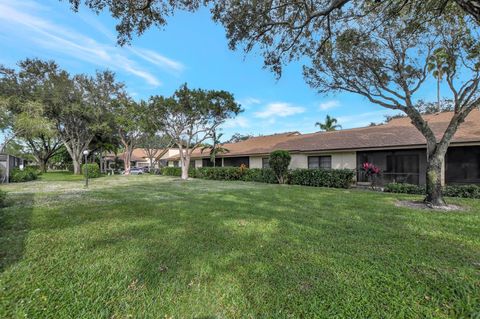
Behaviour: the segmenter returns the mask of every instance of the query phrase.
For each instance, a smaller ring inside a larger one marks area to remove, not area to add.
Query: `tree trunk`
[[[187,180],[188,178],[188,174],[190,161],[190,157],[188,153],[188,150],[184,151],[187,152],[184,154],[180,153],[181,157],[181,177],[183,180]]]
[[[442,145],[432,140],[427,140],[427,157],[426,180],[426,196],[424,202],[434,207],[446,206],[446,204],[443,198],[442,191],[442,167],[443,169],[445,155],[448,148],[448,146]]]
[[[102,173],[106,172],[104,171],[103,158],[103,148],[100,148],[100,153],[99,160],[100,166],[99,164],[100,168],[100,172]]]
[[[126,148],[124,154],[125,154],[124,159],[124,163],[125,175],[129,175],[130,174],[131,164],[131,153],[132,151],[130,149]]]
[[[44,173],[48,172],[47,171],[47,169],[48,159],[40,158],[38,159],[39,167],[40,171]]]
[[[440,112],[440,82],[441,78],[440,77],[440,72],[437,77],[437,112]]]
[[[463,10],[469,14],[475,19],[478,24],[480,24],[480,1],[478,0],[455,0],[455,1]]]
[[[77,175],[81,175],[81,163],[79,159],[72,158],[73,166],[74,170],[74,174]]]

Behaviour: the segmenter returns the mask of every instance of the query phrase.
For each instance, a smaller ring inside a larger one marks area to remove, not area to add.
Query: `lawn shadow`
[[[78,198],[63,198],[74,203],[66,209],[60,201],[52,203],[53,210],[43,222],[36,220],[35,227],[47,230],[58,228],[62,231],[76,233],[76,241],[82,242],[82,254],[92,257],[93,264],[110,261],[103,274],[115,282],[107,288],[100,286],[95,295],[108,291],[122,296],[107,305],[114,316],[123,317],[127,313],[121,298],[127,299],[134,317],[141,317],[141,311],[146,308],[159,317],[172,312],[177,317],[213,318],[238,317],[443,317],[456,299],[467,299],[476,283],[465,285],[471,273],[458,271],[480,255],[473,247],[453,238],[455,231],[467,227],[447,214],[435,219],[437,225],[428,231],[433,222],[427,219],[428,213],[394,208],[392,196],[380,194],[369,195],[367,205],[363,194],[353,194],[347,199],[349,191],[233,182],[194,181],[181,183],[139,183],[80,193]],[[102,283],[101,279],[77,267],[76,279],[93,278]],[[441,309],[439,313],[425,313],[429,309]],[[28,234],[28,217],[24,228]]]
[[[8,195],[7,193],[7,202],[6,206],[0,209],[0,272],[4,271],[10,266],[21,260],[24,254],[25,248],[25,242],[31,228],[30,222],[34,205],[34,195],[30,193],[22,193],[24,194]]]
[[[441,286],[454,287],[469,279],[456,274],[451,270],[463,266],[462,262],[474,259],[478,252],[453,239],[436,237],[412,227],[415,221],[402,210],[383,211],[381,201],[393,201],[390,197],[378,195],[379,203],[371,205],[371,211],[365,210],[355,213],[363,198],[352,197],[351,201],[342,200],[334,205],[328,196],[346,196],[337,190],[303,190],[299,188],[282,188],[272,186],[266,199],[264,189],[245,188],[233,191],[198,191],[181,197],[182,190],[168,189],[178,196],[169,204],[175,209],[163,211],[161,215],[155,215],[155,223],[141,226],[126,226],[121,232],[104,234],[105,238],[94,241],[94,247],[115,244],[114,238],[129,238],[141,233],[144,243],[137,242],[138,261],[130,277],[142,280],[147,290],[168,292],[174,290],[179,304],[192,304],[203,302],[202,314],[207,309],[206,317],[229,317],[239,313],[246,316],[312,316],[318,312],[331,316],[355,316],[355,308],[362,307],[364,315],[376,317],[378,309],[384,309],[384,316],[402,313],[401,302],[413,304],[410,315],[415,316],[415,303],[437,302],[446,312],[456,297],[467,298],[467,296],[447,293],[432,301],[425,301],[423,295],[412,287],[419,285],[427,292],[441,290]],[[385,300],[398,300],[399,308],[394,308],[385,306]],[[305,192],[300,203],[297,196],[289,196],[288,192]],[[204,301],[204,291],[214,291]],[[235,310],[227,300],[235,299]],[[451,274],[441,273],[446,268]],[[224,286],[220,292],[214,290]]]

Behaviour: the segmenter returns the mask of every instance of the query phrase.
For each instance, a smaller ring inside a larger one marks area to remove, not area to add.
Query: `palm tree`
[[[220,140],[223,135],[223,133],[221,133],[217,136],[216,132],[214,132],[212,138],[212,144],[205,143],[201,149],[202,154],[204,150],[209,149],[210,151],[210,160],[213,164],[214,168],[216,166],[215,161],[217,155],[229,152],[229,150],[223,147],[220,141]]]
[[[335,124],[338,122],[337,119],[334,118],[327,115],[324,123],[320,123],[320,122],[315,123],[315,126],[319,126],[320,130],[325,131],[334,131],[342,128],[341,125]]]
[[[437,48],[434,52],[430,59],[429,59],[427,67],[429,72],[432,72],[433,76],[437,79],[437,112],[441,111],[440,102],[440,85],[443,79],[444,74],[448,72],[449,65],[447,60],[448,56],[443,48]]]

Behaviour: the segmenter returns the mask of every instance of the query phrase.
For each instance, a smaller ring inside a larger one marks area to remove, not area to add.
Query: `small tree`
[[[437,48],[433,53],[430,58],[430,59],[427,63],[427,68],[429,72],[431,72],[434,77],[437,81],[437,112],[440,112],[440,105],[441,101],[440,94],[440,86],[444,76],[448,71],[449,65],[448,61],[449,57],[447,53],[445,52],[444,48]]]
[[[248,139],[254,136],[247,134],[236,133],[231,136],[231,138],[225,143],[236,143],[247,140]]]
[[[53,62],[48,62],[35,59],[26,59],[18,63],[19,71],[0,66],[0,127],[4,129],[5,143],[14,138],[20,139],[29,149],[42,171],[46,171],[48,161],[57,152],[61,145],[61,141],[58,135],[53,121],[51,117],[52,110],[49,100],[55,88],[54,81],[59,72],[57,65]]]
[[[212,144],[208,144],[208,143],[204,144],[201,150],[202,154],[204,150],[209,150],[210,154],[210,160],[213,164],[214,168],[216,165],[215,160],[217,156],[217,155],[227,153],[230,151],[228,149],[224,148],[220,140],[223,135],[223,133],[221,133],[217,136],[216,132],[214,132],[212,138]]]
[[[115,127],[115,131],[118,136],[124,151],[124,165],[125,175],[129,175],[131,167],[131,158],[133,151],[146,135],[146,122],[145,118],[146,114],[146,103],[144,102],[137,103],[129,98],[124,96],[123,98],[116,100],[113,104],[114,119],[113,120]]]
[[[341,125],[338,125],[337,122],[338,122],[336,118],[334,118],[329,115],[327,115],[324,123],[316,122],[315,126],[319,126],[320,130],[325,131],[334,131],[338,129],[341,129]]]
[[[277,150],[270,153],[269,160],[269,164],[270,168],[274,171],[274,173],[278,180],[279,184],[285,184],[287,181],[288,168],[291,160],[290,152],[283,150]]]
[[[138,146],[143,148],[144,152],[146,156],[149,160],[150,169],[154,168],[161,160],[162,157],[168,152],[169,148],[173,146],[174,144],[172,140],[169,136],[165,135],[161,135],[153,133],[147,133],[141,140]]]
[[[212,138],[215,131],[226,119],[234,117],[241,112],[240,105],[237,104],[232,94],[225,91],[207,91],[199,89],[194,90],[189,89],[185,83],[176,91],[172,97],[166,98],[160,96],[152,97],[150,106],[155,110],[149,114],[155,114],[150,118],[156,127],[157,131],[160,131],[171,137],[179,149],[179,153],[182,172],[181,178],[185,180],[188,179],[188,171],[190,163],[190,158],[193,151],[198,148],[207,140]]]

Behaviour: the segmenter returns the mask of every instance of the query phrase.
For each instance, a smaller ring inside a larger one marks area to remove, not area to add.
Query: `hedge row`
[[[297,169],[290,171],[289,178],[289,184],[323,187],[342,188],[349,188],[352,184],[354,180],[355,174],[355,170],[343,169],[326,170],[324,169]]]
[[[443,188],[443,196],[480,199],[480,186],[474,185],[449,185]],[[425,187],[416,185],[399,183],[389,183],[384,189],[385,192],[397,193],[412,194],[424,195],[426,192]]]
[[[10,182],[16,183],[19,182],[26,182],[36,180],[41,173],[39,170],[34,167],[30,167],[26,166],[23,170],[16,168],[12,169],[10,177]]]
[[[308,169],[296,169],[289,171],[287,178],[288,184],[309,186],[343,188],[347,188],[351,186],[355,175],[355,171],[346,169],[338,170]],[[230,167],[204,167],[189,170],[189,177],[207,179],[211,180],[250,181],[268,183],[278,183],[273,170],[269,169]],[[161,169],[161,175],[172,176],[181,176],[181,168],[177,167],[165,167]]]
[[[95,163],[92,163],[88,164],[83,164],[82,167],[82,174],[85,175],[85,170],[87,167],[88,173],[88,178],[97,178],[101,176],[100,169],[99,165]]]

